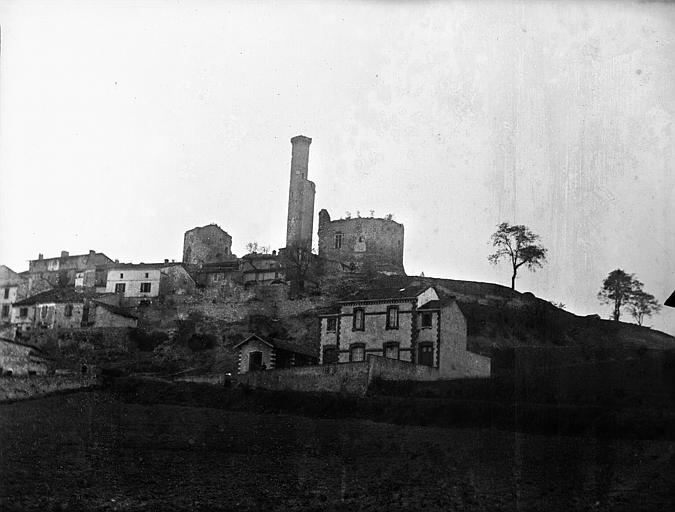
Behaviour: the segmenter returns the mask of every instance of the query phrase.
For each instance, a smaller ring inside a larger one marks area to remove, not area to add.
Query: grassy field
[[[342,510],[561,510],[668,510],[675,506],[675,442],[619,439],[608,440],[518,433],[489,429],[437,428],[393,425],[362,420],[306,418],[298,416],[253,414],[201,407],[124,403],[103,392],[85,392],[0,405],[0,510]]]

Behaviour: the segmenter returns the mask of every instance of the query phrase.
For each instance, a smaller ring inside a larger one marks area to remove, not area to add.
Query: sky
[[[501,221],[528,225],[549,250],[546,265],[535,273],[521,271],[516,286],[582,315],[611,313],[596,297],[605,276],[617,267],[634,274],[661,303],[675,288],[675,180],[673,173],[675,97],[675,5],[667,2],[495,1],[418,2],[92,1],[87,2],[0,0],[0,262],[17,271],[27,270],[29,259],[98,250],[121,261],[143,262],[181,259],[184,231],[215,221],[233,237],[233,252],[242,256],[249,241],[279,249],[285,241],[292,136],[311,136],[309,178],[316,183],[315,238],[318,211],[325,207],[333,218],[393,214],[405,227],[404,265],[408,274],[510,284],[509,267],[489,264],[490,236]],[[646,324],[675,335],[675,310],[666,308]]]

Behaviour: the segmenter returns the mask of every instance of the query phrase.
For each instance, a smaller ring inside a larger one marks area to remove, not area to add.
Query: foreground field
[[[392,425],[361,420],[336,420],[277,415],[259,415],[207,408],[123,403],[102,392],[85,392],[0,406],[0,510],[399,510],[668,510],[675,506],[675,443],[671,441],[605,440],[517,433],[488,429],[449,429]]]

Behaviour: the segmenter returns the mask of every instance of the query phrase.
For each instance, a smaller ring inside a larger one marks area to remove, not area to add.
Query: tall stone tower
[[[291,139],[292,147],[291,173],[290,180],[286,247],[294,246],[309,251],[312,247],[312,241],[315,189],[315,184],[307,179],[308,171],[309,147],[312,142],[311,138],[300,135]]]

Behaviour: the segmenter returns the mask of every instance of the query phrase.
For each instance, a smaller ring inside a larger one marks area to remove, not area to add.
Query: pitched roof
[[[433,300],[424,304],[417,309],[419,310],[423,310],[440,309],[442,304],[440,300]]]
[[[0,337],[0,342],[8,343],[29,348],[35,351],[39,356],[44,358],[51,359],[51,357],[46,354],[43,349],[31,344],[21,342],[14,340],[8,338]]]
[[[251,334],[242,341],[235,345],[234,346],[235,349],[245,344],[254,338],[271,347],[312,357],[316,357],[316,355],[306,348],[298,344],[291,340],[283,340],[275,338],[268,338],[255,334]]]
[[[113,271],[117,269],[160,269],[173,266],[183,266],[183,262],[163,262],[159,263],[118,263],[106,266],[109,271]]]
[[[664,303],[664,305],[671,307],[675,307],[675,292],[673,292],[670,296]]]
[[[400,300],[416,298],[421,293],[432,286],[426,283],[411,283],[401,287],[392,287],[365,289],[361,289],[341,298],[340,303],[346,303],[373,300]]]
[[[88,290],[77,291],[73,288],[54,288],[29,297],[13,304],[15,306],[25,306],[37,304],[54,303],[83,303],[85,298],[93,298],[102,295]]]

